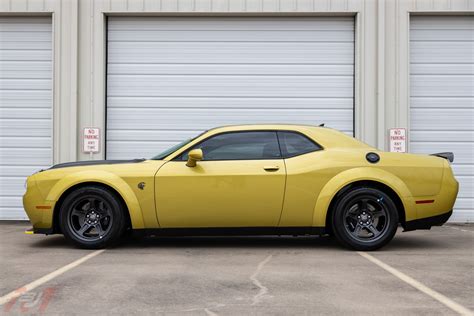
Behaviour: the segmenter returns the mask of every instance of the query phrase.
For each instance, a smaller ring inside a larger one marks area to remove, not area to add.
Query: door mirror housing
[[[203,158],[203,153],[201,149],[194,149],[188,152],[188,159],[186,165],[186,166],[191,167],[195,167],[197,162],[197,161],[201,161]]]

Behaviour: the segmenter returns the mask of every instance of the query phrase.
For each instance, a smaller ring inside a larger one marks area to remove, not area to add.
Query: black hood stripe
[[[122,160],[98,160],[82,161],[74,162],[62,163],[54,165],[48,169],[54,169],[72,167],[84,166],[101,165],[118,164],[135,163],[139,163],[144,161],[147,159],[141,158],[143,159]]]

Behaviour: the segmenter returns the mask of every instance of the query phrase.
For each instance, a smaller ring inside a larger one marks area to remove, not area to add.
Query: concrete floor
[[[273,237],[227,238],[191,238],[133,239],[116,248],[109,249],[20,297],[1,306],[0,314],[93,314],[240,315],[305,315],[324,314],[457,315],[454,311],[404,282],[355,252],[342,249],[332,238],[279,238]],[[387,247],[371,255],[467,308],[474,310],[474,225],[450,225],[434,228],[430,231],[400,232]],[[92,252],[73,248],[60,236],[26,235],[22,232],[29,227],[27,223],[0,222],[0,297]]]

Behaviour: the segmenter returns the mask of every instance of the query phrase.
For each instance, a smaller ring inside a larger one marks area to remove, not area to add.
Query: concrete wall
[[[54,84],[53,88],[54,130],[54,162],[90,159],[89,155],[81,153],[81,132],[84,127],[101,127],[103,136],[105,131],[105,48],[106,16],[111,15],[201,15],[351,15],[356,17],[356,36],[355,121],[356,137],[381,149],[387,149],[386,130],[393,127],[409,127],[409,22],[411,14],[474,14],[474,0],[303,0],[61,0],[0,0],[0,15],[52,15],[53,21],[54,55]],[[103,141],[101,152],[93,155],[93,159],[103,158],[104,145]]]

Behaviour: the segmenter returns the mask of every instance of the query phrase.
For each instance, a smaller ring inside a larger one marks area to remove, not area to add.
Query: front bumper
[[[431,229],[432,226],[441,226],[445,223],[446,223],[452,214],[452,209],[451,211],[438,215],[430,217],[423,218],[410,221],[407,221],[404,226],[404,231],[410,231],[424,229]]]

